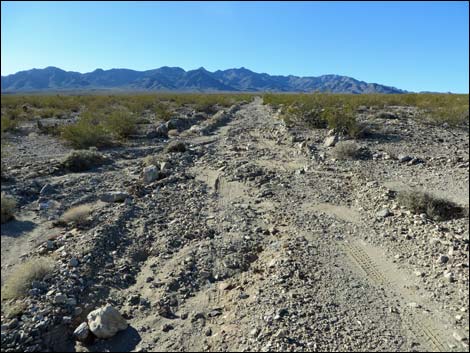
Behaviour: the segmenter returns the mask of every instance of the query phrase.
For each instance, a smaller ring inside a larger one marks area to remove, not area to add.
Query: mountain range
[[[406,91],[388,86],[360,81],[350,77],[337,75],[324,75],[316,77],[282,76],[263,73],[257,73],[244,68],[221,70],[213,72],[208,71],[202,67],[198,69],[186,71],[182,68],[165,66],[157,69],[142,71],[138,71],[127,69],[113,69],[107,70],[97,69],[92,72],[86,73],[67,71],[54,67],[49,67],[18,72],[10,75],[1,77],[1,93],[51,92],[70,91],[164,91],[187,92],[313,92],[350,93],[354,94],[369,93],[406,93]]]

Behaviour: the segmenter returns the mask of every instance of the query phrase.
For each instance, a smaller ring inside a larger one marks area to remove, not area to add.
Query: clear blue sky
[[[211,71],[243,66],[254,71],[285,75],[314,76],[331,73],[349,76],[369,82],[375,82],[414,91],[437,91],[468,92],[469,78],[469,6],[466,2],[223,2],[15,2],[1,1],[1,74],[5,75],[28,69],[56,66],[66,70],[88,72],[98,68],[128,68],[138,70],[152,69],[162,66],[179,66],[187,70],[202,66]]]

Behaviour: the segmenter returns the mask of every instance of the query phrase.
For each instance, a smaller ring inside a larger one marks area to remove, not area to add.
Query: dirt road
[[[60,292],[75,293],[83,312],[74,322],[76,326],[85,313],[108,301],[118,307],[128,320],[130,327],[109,340],[86,347],[78,343],[68,345],[69,349],[97,351],[161,351],[446,351],[468,349],[468,220],[456,220],[440,223],[418,217],[396,207],[389,191],[398,185],[405,187],[426,181],[425,185],[438,194],[444,185],[447,195],[468,195],[468,169],[439,177],[440,164],[405,166],[394,160],[375,158],[353,161],[334,161],[322,143],[326,131],[287,128],[259,98],[229,115],[224,124],[207,135],[184,133],[179,138],[189,147],[188,151],[166,157],[173,169],[171,176],[149,186],[134,187],[139,177],[140,165],[149,152],[164,157],[163,145],[138,145],[114,152],[115,163],[101,172],[77,174],[57,187],[64,196],[62,203],[71,204],[77,200],[79,191],[87,187],[80,197],[106,190],[132,190],[132,201],[121,204],[102,204],[95,210],[93,227],[81,231],[74,241],[64,241],[62,264],[73,256],[80,260],[80,266],[63,275],[68,279],[55,285]],[[453,247],[451,266],[456,280],[449,282],[441,275],[445,268],[436,264],[436,255],[449,252],[449,246]],[[361,141],[374,153],[382,150],[380,140]],[[404,135],[395,145],[406,150],[414,143]],[[381,218],[376,212],[390,207],[391,216]],[[466,234],[467,242],[456,243],[459,234]],[[433,154],[440,147],[431,145],[426,150]]]

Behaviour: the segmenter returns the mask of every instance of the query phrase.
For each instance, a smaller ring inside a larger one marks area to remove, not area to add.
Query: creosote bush
[[[42,280],[44,276],[50,273],[53,268],[53,264],[51,260],[43,258],[34,258],[16,266],[12,273],[8,277],[3,286],[1,291],[2,295],[2,300],[15,299],[24,296],[31,287],[32,282],[35,280]]]
[[[463,217],[466,215],[466,210],[452,201],[436,197],[428,193],[421,191],[414,190],[410,191],[400,191],[397,195],[397,200],[398,204],[416,214],[426,214],[429,218],[440,221]]]
[[[82,149],[90,147],[105,147],[111,145],[111,137],[109,132],[99,123],[95,123],[90,119],[83,118],[76,123],[62,127],[61,132],[61,137],[68,142],[69,142],[72,147],[78,149]]]

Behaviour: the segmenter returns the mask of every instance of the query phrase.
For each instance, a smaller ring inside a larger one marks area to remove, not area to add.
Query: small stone
[[[78,267],[79,263],[78,259],[74,257],[70,259],[69,264],[72,267]]]
[[[210,327],[205,330],[205,335],[207,336],[211,336],[212,334],[212,330]]]
[[[88,326],[87,322],[83,322],[74,330],[73,335],[76,339],[77,340],[83,342],[87,340],[90,334],[89,326]]]
[[[455,280],[452,272],[445,272],[444,274],[444,278],[449,282],[454,282]]]
[[[119,191],[112,191],[104,193],[100,196],[101,201],[111,203],[118,202],[122,202],[126,200],[129,196],[129,194],[125,192]]]
[[[152,165],[151,165],[144,168],[143,171],[142,177],[145,184],[146,183],[147,184],[152,182],[157,179],[158,179],[159,175],[159,172],[156,166]]]
[[[437,261],[438,263],[443,264],[447,263],[449,261],[449,257],[445,255],[440,255]]]
[[[220,309],[215,309],[211,311],[210,311],[208,315],[209,317],[213,317],[220,316],[222,314],[222,310]]]
[[[132,295],[128,300],[129,304],[132,305],[137,305],[140,301],[140,295],[136,294],[137,295]]]
[[[324,147],[331,147],[335,146],[335,145],[338,141],[338,135],[334,134],[333,136],[329,136],[325,138],[324,143],[323,142]]]
[[[162,331],[165,332],[169,332],[169,331],[174,329],[174,327],[170,324],[164,324],[162,327]]]
[[[387,208],[385,208],[380,211],[376,213],[376,216],[382,218],[384,218],[392,215],[391,211]]]
[[[411,161],[413,158],[407,155],[400,154],[398,157],[398,161],[401,163],[405,163]]]
[[[64,294],[58,293],[54,296],[54,303],[59,304],[65,304],[67,300],[67,298]]]
[[[70,324],[72,321],[72,317],[68,316],[63,316],[62,321],[65,324]]]

